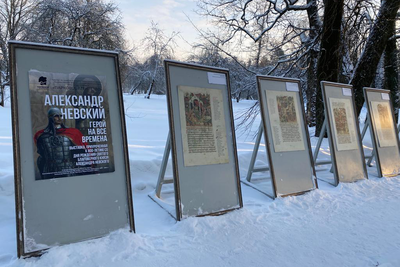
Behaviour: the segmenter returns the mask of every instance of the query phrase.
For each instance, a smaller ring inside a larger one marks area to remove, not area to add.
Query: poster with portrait
[[[378,141],[380,147],[390,147],[397,146],[397,142],[394,127],[392,114],[389,102],[385,101],[371,101],[372,118],[375,122]]]
[[[305,150],[303,133],[302,132],[299,107],[296,98],[297,92],[279,91],[265,90],[266,94],[272,134],[274,147],[275,152],[281,152]]]
[[[73,73],[58,73],[29,70],[29,87],[33,136],[34,150],[35,180],[40,180],[112,172],[115,171],[107,91],[106,77]]]
[[[337,149],[338,151],[349,150],[354,150],[358,149],[358,146],[356,136],[356,128],[354,124],[354,116],[352,110],[351,99],[329,98],[330,106],[332,117],[333,117],[334,133]]]
[[[202,88],[183,86],[179,86],[178,88],[181,126],[183,147],[184,163],[185,166],[207,165],[214,164],[223,164],[229,162],[224,112],[222,91],[217,89]]]

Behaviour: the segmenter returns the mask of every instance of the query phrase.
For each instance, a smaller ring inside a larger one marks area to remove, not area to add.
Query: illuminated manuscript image
[[[334,108],[334,118],[338,135],[339,136],[343,139],[345,139],[340,142],[343,143],[348,143],[351,141],[350,130],[349,132],[347,117],[346,110],[345,108],[337,107],[339,108]]]
[[[206,94],[200,93],[197,94],[193,93],[185,93],[184,96],[185,113],[186,121],[186,125],[190,127],[192,126],[203,127],[203,126],[207,127],[212,128],[211,104],[210,101],[210,94]]]
[[[297,114],[295,104],[295,98],[292,96],[277,96],[277,100],[279,116],[281,124],[282,123],[297,123]]]
[[[199,88],[195,87],[179,86],[178,89],[180,112],[184,160],[184,166],[190,166],[216,164],[228,163],[229,159],[227,146],[225,122],[223,99],[222,91],[217,89]]]
[[[353,112],[351,103],[350,99],[330,98],[330,104],[332,119],[334,127],[334,135],[338,152],[339,151],[346,150],[353,150],[358,148],[356,136],[356,131]]]
[[[378,141],[380,147],[389,147],[397,145],[396,137],[394,127],[393,118],[389,102],[387,101],[371,101],[372,117],[375,123]]]
[[[99,76],[71,73],[57,73],[33,70],[29,72],[29,88],[31,111],[31,118],[33,134],[32,139],[34,147],[35,180],[41,180],[111,172],[115,171],[113,153],[110,121],[106,80],[104,76]]]
[[[271,91],[267,90],[266,92],[268,107],[268,112],[270,120],[272,134],[275,152],[296,151],[305,150],[304,140],[300,116],[302,115],[298,105],[297,98],[298,93],[285,91]]]

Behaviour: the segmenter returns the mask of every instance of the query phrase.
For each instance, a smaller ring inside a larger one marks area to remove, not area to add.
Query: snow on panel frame
[[[165,65],[167,85],[167,94],[174,179],[176,214],[177,221],[190,216],[216,215],[243,207],[242,201],[234,127],[228,70],[198,65],[166,60]]]
[[[324,102],[325,114],[325,120],[327,120],[327,128],[335,182],[336,186],[340,182],[354,182],[368,177],[366,168],[365,161],[360,134],[358,120],[355,110],[353,89],[350,85],[322,81],[321,88]]]
[[[272,181],[274,186],[275,196],[284,196],[300,194],[317,188],[317,184],[308,130],[306,124],[300,86],[298,79],[291,79],[268,76],[257,76],[258,91],[263,125],[265,132],[265,139]],[[292,168],[286,167],[289,161]]]
[[[399,144],[397,128],[395,121],[392,103],[390,100],[390,91],[388,90],[369,88],[364,88],[364,95],[367,106],[370,125],[371,138],[378,168],[378,174],[380,177],[385,176],[389,177],[398,175],[400,172],[400,163]]]
[[[85,49],[70,48],[12,41],[10,45],[10,56],[12,99],[13,133],[16,204],[18,257],[40,255],[45,250],[54,246],[72,243],[103,236],[117,229],[126,228],[134,232],[133,207],[131,192],[130,177],[123,106],[118,66],[118,55],[113,52]]]

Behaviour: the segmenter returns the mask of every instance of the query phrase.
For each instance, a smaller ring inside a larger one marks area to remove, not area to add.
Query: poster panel
[[[311,146],[304,113],[301,90],[299,84],[299,80],[295,79],[282,78],[269,76],[257,76],[258,92],[260,103],[260,108],[264,130],[265,143],[266,143],[269,165],[275,197],[300,194],[314,189],[318,187],[316,179],[314,165],[311,150]],[[290,168],[287,167],[290,162]]]
[[[13,129],[13,137],[17,236],[18,257],[41,255],[44,250],[56,246],[101,237],[113,231],[123,228],[134,231],[133,208],[123,104],[118,65],[118,54],[114,52],[74,48],[10,41],[9,46],[10,55]]]
[[[29,70],[29,89],[31,109],[32,128],[34,135],[32,139],[36,148],[34,152],[35,180],[49,179],[110,172],[115,171],[110,122],[106,77],[91,75],[71,73],[67,74]]]
[[[386,177],[397,176],[400,172],[400,157],[398,133],[395,121],[392,103],[390,99],[390,91],[388,90],[372,88],[364,88],[364,95],[368,112],[368,117],[373,148],[373,152],[379,177],[386,176]]]
[[[352,107],[350,99],[330,98],[329,100],[330,102],[331,112],[333,115],[333,126],[334,134],[336,145],[338,151],[349,150],[356,150],[358,147],[356,136],[356,128],[354,122],[354,115],[352,111]]]
[[[165,60],[166,77],[171,144],[171,152],[173,165],[176,217],[177,221],[190,216],[202,216],[220,214],[243,207],[241,193],[233,118],[228,70],[167,60]]]
[[[359,129],[358,121],[355,110],[353,90],[351,86],[344,84],[321,81],[321,87],[325,110],[325,119],[327,123],[327,129],[330,149],[329,150],[331,155],[334,174],[335,186],[342,182],[353,182],[368,178],[367,173]]]
[[[185,166],[191,166],[228,163],[229,159],[227,146],[225,121],[224,112],[223,96],[221,90],[183,86],[178,86],[179,96],[179,100],[181,124],[184,160]]]
[[[286,92],[265,90],[268,102],[268,111],[270,118],[275,153],[276,152],[294,151],[301,150],[305,150],[303,133],[301,129],[300,118],[300,112],[296,98],[296,92]]]

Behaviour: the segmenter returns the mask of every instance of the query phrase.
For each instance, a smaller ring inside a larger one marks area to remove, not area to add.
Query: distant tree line
[[[185,59],[175,54],[176,43],[179,33],[173,32],[168,35],[158,23],[152,22],[144,39],[139,41],[136,48],[128,47],[125,39],[120,10],[112,2],[87,0],[0,0],[0,53],[1,89],[8,83],[8,71],[7,40],[21,40],[61,45],[113,50],[119,51],[121,56],[121,73],[124,92],[145,94],[146,98],[150,98],[151,94],[164,94],[166,90],[163,60],[168,58],[230,69],[232,95],[238,102],[242,99],[257,99],[256,81],[254,77],[258,74],[300,78],[309,126],[317,126],[317,136],[324,120],[320,81],[324,80],[351,84],[355,91],[357,112],[360,112],[364,102],[362,87],[376,87],[389,89],[397,116],[399,105],[398,80],[398,56],[397,41],[400,36],[398,26],[400,0],[219,0],[198,0],[198,13],[212,23],[209,30],[198,30],[200,42],[192,45],[192,54]],[[258,103],[242,115],[243,122],[251,122],[258,111]]]
[[[58,45],[111,50],[115,50],[121,52],[121,69],[124,70],[127,62],[128,52],[124,50],[125,46],[125,40],[123,34],[123,26],[121,22],[121,16],[120,12],[115,4],[102,1],[103,0],[0,0],[0,92],[1,96],[0,100],[4,98],[4,89],[9,83],[8,49],[7,40],[16,40]]]

